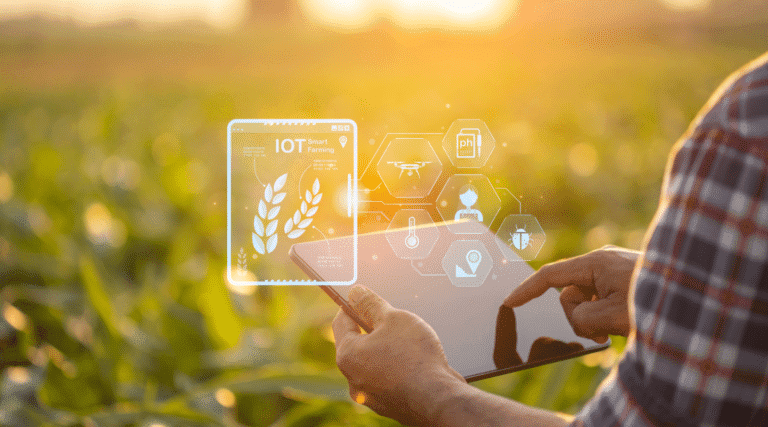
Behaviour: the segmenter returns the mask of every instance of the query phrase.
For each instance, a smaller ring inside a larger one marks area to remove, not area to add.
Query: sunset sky
[[[389,19],[398,25],[408,28],[416,27],[493,29],[503,24],[515,13],[520,0],[300,0],[301,7],[308,16],[330,26],[350,29],[363,28],[383,17]],[[193,19],[200,20],[218,27],[231,27],[240,22],[248,13],[247,0],[165,0],[161,2],[149,0],[7,0],[0,3],[0,19],[16,18],[36,14],[57,18],[66,18],[89,24],[106,23],[128,18],[149,22],[170,22]],[[672,9],[700,9],[708,5],[709,0],[660,0]]]

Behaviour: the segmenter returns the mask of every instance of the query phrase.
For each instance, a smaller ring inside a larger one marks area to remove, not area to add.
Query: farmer
[[[353,307],[374,330],[363,336],[354,321],[340,310],[333,323],[339,368],[348,379],[352,398],[379,413],[409,425],[434,426],[557,426],[572,423],[577,426],[652,425],[697,426],[768,425],[768,53],[744,67],[718,89],[670,154],[658,209],[649,229],[642,253],[610,247],[544,266],[511,293],[502,306],[519,307],[552,287],[563,288],[560,302],[576,334],[599,341],[611,334],[629,336],[624,355],[586,406],[574,417],[533,408],[479,390],[467,384],[447,363],[439,340],[429,325],[412,313],[396,309],[364,287],[354,287],[349,294]]]

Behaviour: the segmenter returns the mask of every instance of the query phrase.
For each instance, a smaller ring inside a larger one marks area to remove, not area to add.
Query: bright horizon
[[[522,0],[298,0],[302,10],[312,19],[327,26],[345,30],[352,30],[366,28],[378,20],[387,19],[404,28],[430,28],[491,30],[499,27],[512,18]],[[6,0],[0,3],[0,21],[36,15],[62,19],[71,19],[87,25],[98,25],[126,19],[135,19],[143,22],[164,24],[188,20],[199,20],[214,26],[223,28],[236,26],[249,14],[247,0],[166,0],[162,2],[150,0]],[[672,10],[699,10],[708,6],[711,0],[658,0]]]

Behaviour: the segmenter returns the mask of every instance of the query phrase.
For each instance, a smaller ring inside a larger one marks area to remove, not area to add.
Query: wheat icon
[[[306,190],[305,196],[301,203],[300,208],[296,210],[292,218],[289,218],[284,227],[284,231],[289,239],[296,239],[302,235],[313,221],[313,217],[316,213],[318,209],[318,205],[323,195],[320,191],[320,183],[316,177],[312,187],[312,191]],[[295,224],[296,229],[293,228]]]
[[[241,247],[239,254],[237,255],[238,261],[238,274],[242,276],[246,274],[247,266],[247,261],[246,254],[244,250],[245,249]]]
[[[283,201],[286,196],[286,192],[279,192],[285,185],[287,178],[287,174],[283,174],[273,184],[267,184],[264,193],[264,197],[259,202],[257,215],[254,216],[254,232],[252,235],[252,240],[255,250],[260,254],[271,253],[276,248],[278,241],[277,229],[278,225],[278,220],[276,218],[280,210],[279,204]],[[270,209],[267,205],[271,205]]]

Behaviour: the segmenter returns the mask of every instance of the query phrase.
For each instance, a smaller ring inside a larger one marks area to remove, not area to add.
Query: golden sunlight
[[[662,0],[662,2],[670,8],[676,10],[702,10],[708,7],[710,3],[710,0]]]
[[[332,1],[322,0],[306,0],[303,4],[306,13],[312,18],[324,24],[345,30],[352,30],[366,27],[381,19],[387,19],[399,26],[409,29],[459,29],[473,31],[486,31],[498,28],[510,19],[517,9],[518,1],[492,0],[336,0]]]

